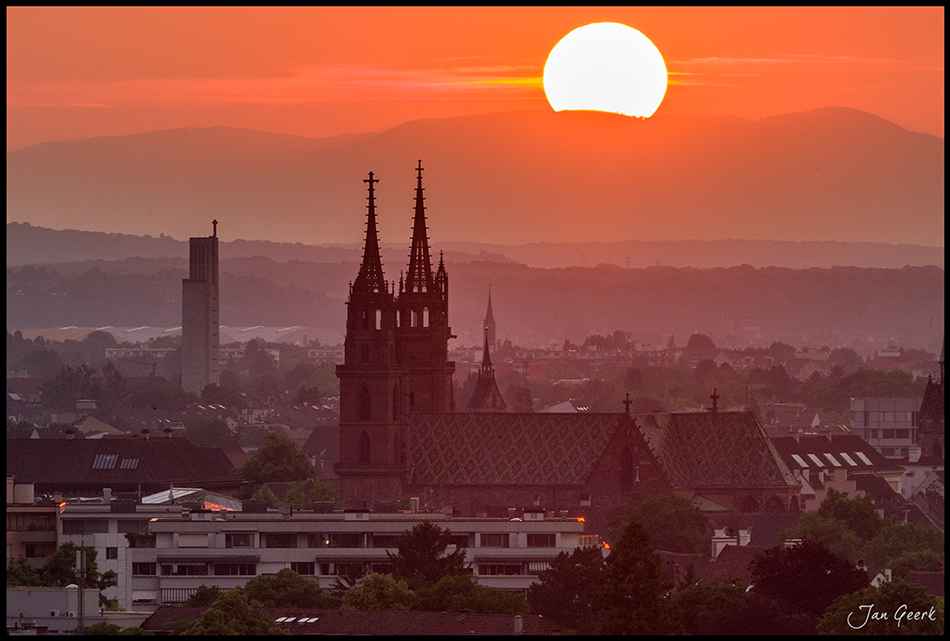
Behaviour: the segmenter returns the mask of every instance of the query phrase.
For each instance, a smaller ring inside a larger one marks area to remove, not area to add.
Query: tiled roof
[[[636,417],[637,423],[673,487],[686,487],[765,486],[778,487],[799,485],[786,464],[780,458],[752,412],[699,412],[695,413],[650,414]]]
[[[609,442],[623,414],[456,413],[417,415],[410,416],[412,473],[410,483],[432,484],[527,485],[579,485],[584,483]]]
[[[798,483],[781,459],[751,412],[704,412],[683,414],[646,414],[640,415],[577,413],[486,413],[414,415],[410,417],[412,474],[409,483],[477,485],[581,485],[586,483],[596,463],[603,455],[619,425],[632,419],[652,451],[670,483],[675,487],[797,487]]]
[[[898,471],[902,469],[898,464],[884,457],[859,436],[852,434],[833,434],[825,435],[772,438],[772,443],[790,469],[832,469],[836,467],[826,455],[831,454],[834,461],[840,463],[839,467],[853,471]],[[817,464],[814,457],[818,458]]]
[[[516,633],[516,616],[503,614],[475,614],[456,612],[427,612],[413,611],[401,612],[345,610],[307,610],[287,608],[265,608],[263,613],[283,629],[292,634],[410,635],[503,635]],[[192,608],[176,606],[162,606],[141,624],[142,629],[158,633],[171,631],[174,621],[193,621],[199,619],[206,608]],[[538,615],[521,616],[521,634],[527,635],[550,634],[564,634],[566,631],[547,619]]]
[[[186,439],[153,438],[149,440],[128,438],[88,439],[81,440],[37,439],[7,440],[7,474],[16,476],[19,482],[67,486],[141,483],[145,485],[159,484],[165,487],[170,483],[203,487],[218,487],[236,484],[232,466],[222,451],[217,448],[199,448]]]

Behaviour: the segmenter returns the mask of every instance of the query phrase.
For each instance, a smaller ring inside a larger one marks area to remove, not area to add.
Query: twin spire
[[[422,181],[423,168],[419,159],[417,169],[417,180],[413,232],[408,271],[404,284],[401,274],[399,290],[409,292],[436,292],[429,251]],[[363,181],[369,185],[367,227],[363,255],[358,275],[353,285],[353,291],[363,293],[372,292],[387,293],[387,286],[384,278],[380,255],[376,221],[374,184],[380,181],[374,178],[373,172],[369,172],[369,178]],[[445,269],[440,256],[439,277]]]

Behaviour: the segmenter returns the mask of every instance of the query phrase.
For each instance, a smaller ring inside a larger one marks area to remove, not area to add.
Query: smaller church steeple
[[[496,343],[496,324],[493,315],[491,293],[491,286],[489,283],[489,291],[487,309],[484,325],[487,332],[487,338],[489,349],[494,350]]]
[[[486,411],[501,412],[505,410],[507,406],[498,388],[494,375],[494,368],[491,361],[488,338],[488,328],[486,325],[485,332],[483,358],[478,375],[475,389],[468,405],[469,411]]]
[[[379,183],[371,170],[368,178],[363,181],[369,184],[368,195],[367,229],[362,260],[356,280],[352,287],[353,292],[360,293],[375,292],[384,293],[387,289],[382,269],[378,238],[375,207],[374,183]]]

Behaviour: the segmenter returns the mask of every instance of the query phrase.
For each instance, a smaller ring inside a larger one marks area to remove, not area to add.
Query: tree
[[[841,347],[830,351],[828,358],[829,365],[840,367],[845,375],[849,375],[858,369],[863,364],[863,359],[852,349],[845,347]]]
[[[594,613],[601,618],[600,634],[661,634],[671,632],[673,628],[665,611],[662,596],[670,587],[662,567],[662,560],[651,547],[649,535],[638,522],[631,522],[626,528],[606,559],[601,581],[594,598]]]
[[[218,447],[230,451],[239,449],[239,443],[237,438],[223,419],[202,420],[192,421],[185,424],[185,437],[195,445],[199,447]]]
[[[687,342],[686,349],[690,350],[697,349],[715,349],[716,347],[711,338],[704,334],[697,333],[690,336]]]
[[[252,484],[256,486],[268,482],[305,480],[314,476],[314,469],[310,464],[304,451],[282,429],[270,433],[266,436],[264,445],[259,449],[238,469],[238,473]]]
[[[622,514],[619,526],[614,529],[614,539],[617,532],[622,532],[631,521],[637,521],[648,534],[654,549],[682,553],[698,553],[706,550],[708,546],[708,537],[706,520],[702,513],[690,500],[674,494],[656,495],[640,492],[634,492],[629,497]]]
[[[755,557],[750,565],[755,591],[781,603],[785,603],[817,619],[838,596],[851,593],[869,585],[870,580],[866,572],[854,566],[850,562],[835,555],[825,546],[819,542],[806,539],[799,544],[787,548],[776,546]]]
[[[393,573],[396,578],[406,580],[411,588],[416,590],[434,584],[444,576],[469,574],[471,570],[465,567],[465,549],[459,548],[447,555],[446,550],[452,539],[450,529],[443,530],[433,523],[426,521],[416,525],[397,539],[397,554],[387,553],[393,565]]]
[[[817,633],[825,635],[944,635],[944,604],[942,598],[929,595],[922,586],[906,583],[898,579],[884,584],[877,588],[870,586],[837,598],[826,610],[817,625]],[[909,613],[920,613],[919,618],[908,616]],[[880,614],[887,614],[887,619],[878,618]]]
[[[873,500],[870,496],[857,497],[853,499],[849,499],[846,493],[829,488],[827,495],[822,501],[817,511],[819,516],[841,520],[862,539],[868,540],[874,537],[881,524],[882,520],[875,507]]]
[[[202,614],[201,618],[184,628],[183,633],[190,635],[281,635],[288,634],[262,613],[263,607],[260,602],[249,600],[244,590],[238,586],[224,593]]]
[[[373,573],[361,579],[356,586],[347,590],[343,596],[341,610],[371,610],[406,611],[410,609],[414,599],[414,595],[405,580],[396,580],[393,575]]]
[[[48,556],[40,573],[46,586],[61,587],[77,582],[76,554],[80,547],[71,542],[65,542],[52,554]],[[85,558],[86,564],[84,579],[86,587],[95,587],[101,591],[117,585],[117,575],[112,569],[102,574],[98,573],[97,552],[94,548],[86,548]]]
[[[194,594],[188,597],[185,603],[186,607],[209,607],[215,600],[221,596],[222,592],[218,586],[213,586],[209,587],[203,584],[198,586]]]
[[[8,564],[6,580],[8,588],[13,587],[30,587],[43,585],[42,577],[29,563],[25,557],[21,556],[15,559],[11,558]]]
[[[411,609],[425,611],[463,611],[471,613],[524,615],[528,612],[524,594],[476,584],[471,575],[448,575],[443,577],[433,585],[423,588],[417,592]]]
[[[599,585],[605,563],[601,546],[590,546],[582,548],[578,547],[570,553],[562,552],[551,562],[550,568],[539,573],[538,580],[529,587],[527,598],[532,612],[549,618],[566,628],[571,629],[580,634],[590,634],[596,631],[596,625],[593,616],[593,598]]]
[[[283,568],[275,575],[260,575],[247,582],[244,588],[249,599],[258,601],[265,607],[296,608],[328,608],[332,603],[332,598],[313,581],[301,576],[291,569]]]
[[[102,392],[100,382],[95,376],[96,372],[85,364],[80,364],[75,369],[66,365],[62,366],[59,373],[53,378],[43,383],[40,389],[41,405],[55,411],[66,411],[75,409],[77,400],[84,399],[100,399]]]

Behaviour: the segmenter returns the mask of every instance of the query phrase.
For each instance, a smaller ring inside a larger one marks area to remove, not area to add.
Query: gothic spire
[[[365,243],[362,260],[357,278],[353,285],[353,291],[362,293],[371,292],[385,292],[387,288],[384,278],[380,255],[376,222],[374,184],[379,180],[373,178],[373,172],[369,172],[369,178],[364,180],[369,186],[367,224]]]
[[[489,342],[489,327],[486,325],[484,329],[484,345],[483,358],[480,371],[481,376],[491,376],[493,373],[493,368],[490,357]]]
[[[490,283],[489,285],[489,292],[487,310],[485,322],[487,326],[492,326],[494,323],[491,298],[491,294]]]
[[[422,181],[422,173],[421,160],[419,160],[417,170],[417,180],[413,234],[406,284],[406,292],[427,292],[433,291],[434,287],[428,244]]]

